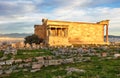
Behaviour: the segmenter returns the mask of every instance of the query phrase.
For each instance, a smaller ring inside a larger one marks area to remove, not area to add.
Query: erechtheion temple
[[[39,37],[44,39],[45,43],[46,44],[50,46],[55,46],[64,45],[68,46],[66,45],[79,44],[108,44],[108,28],[109,20],[105,20],[95,23],[91,23],[77,22],[61,21],[54,20],[42,19],[42,25],[36,25],[34,26],[35,30],[34,29],[35,34],[39,36]],[[104,35],[106,35],[105,41],[104,39]]]

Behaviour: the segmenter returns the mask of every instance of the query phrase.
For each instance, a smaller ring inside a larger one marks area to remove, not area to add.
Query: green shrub
[[[3,57],[4,53],[0,51],[0,58]]]

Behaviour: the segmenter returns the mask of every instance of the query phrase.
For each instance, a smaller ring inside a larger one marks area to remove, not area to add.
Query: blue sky
[[[0,33],[33,33],[34,31],[34,24],[41,24],[41,20],[42,18],[46,18],[54,20],[59,20],[74,21],[91,22],[99,22],[99,21],[108,19],[110,20],[109,29],[109,34],[114,35],[120,35],[120,0],[0,0]]]

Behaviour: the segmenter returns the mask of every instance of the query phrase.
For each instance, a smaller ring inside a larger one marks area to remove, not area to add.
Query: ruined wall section
[[[68,38],[62,37],[54,37],[50,36],[49,39],[49,45],[52,46],[67,46],[71,45],[68,40]]]
[[[69,30],[68,34],[69,32],[69,39],[70,43],[75,44],[100,44],[104,43],[104,25],[97,24],[87,23],[83,23],[79,24],[77,23],[74,23],[70,24]]]
[[[41,25],[35,25],[34,27],[34,31],[35,35],[36,35],[40,38],[45,39],[46,38],[45,31],[46,33],[45,26]]]
[[[73,22],[59,21],[55,21],[49,20],[48,19],[47,24],[53,24],[64,25],[68,25],[68,39],[69,43],[74,44],[104,44],[104,25],[103,24],[91,23],[87,23],[77,22]]]

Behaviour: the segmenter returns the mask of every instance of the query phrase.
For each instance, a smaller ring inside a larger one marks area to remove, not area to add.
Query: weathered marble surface
[[[36,35],[37,35],[45,40],[45,43],[51,46],[64,45],[80,44],[108,44],[108,28],[109,20],[104,20],[96,23],[92,23],[76,22],[60,21],[52,20],[44,19],[42,20],[43,24],[41,25],[36,25],[34,26],[35,30],[34,30]],[[107,38],[106,36],[106,41],[104,41],[104,30],[106,26],[106,32]]]

